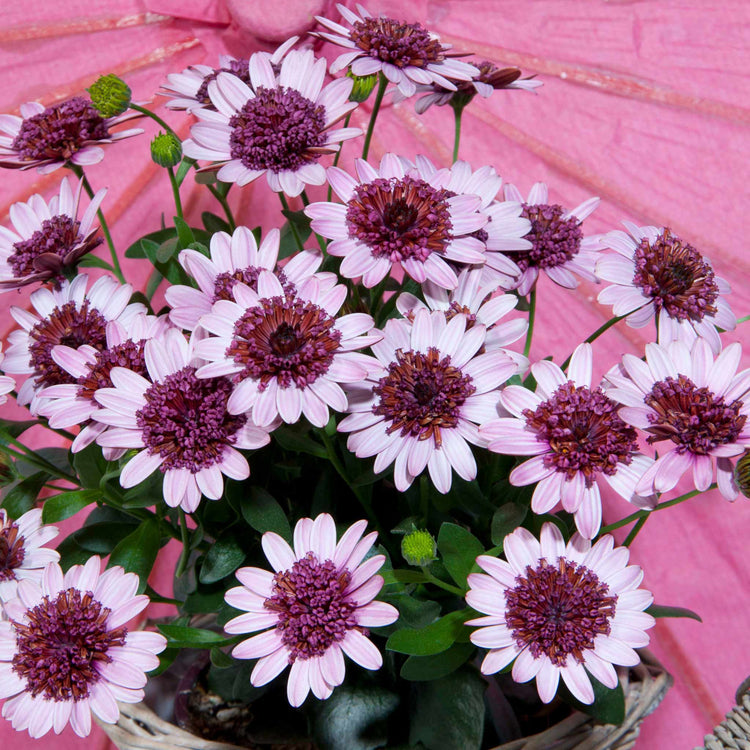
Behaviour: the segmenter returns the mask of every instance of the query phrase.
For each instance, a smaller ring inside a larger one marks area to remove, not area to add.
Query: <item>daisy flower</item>
[[[275,573],[252,567],[240,568],[236,574],[241,586],[230,589],[224,597],[228,604],[245,612],[226,623],[225,632],[232,634],[263,632],[239,643],[231,653],[237,659],[258,659],[251,675],[251,683],[256,687],[266,685],[290,665],[287,689],[289,703],[296,708],[303,703],[310,691],[323,701],[343,682],[345,672],[344,654],[366,669],[375,670],[382,666],[382,654],[367,637],[369,627],[382,627],[395,622],[400,614],[392,605],[373,600],[383,587],[383,579],[377,572],[385,561],[385,555],[373,555],[363,562],[378,536],[374,532],[362,537],[368,523],[362,520],[349,527],[338,542],[335,523],[329,514],[321,514],[316,519],[302,518],[295,525],[293,550],[278,534],[267,532],[262,535],[262,547]]]
[[[540,182],[533,186],[526,201],[514,185],[508,183],[504,188],[506,201],[522,203],[522,216],[530,220],[532,229],[526,237],[532,244],[532,249],[521,252],[514,252],[512,257],[522,271],[517,287],[520,296],[526,296],[534,286],[541,270],[554,282],[566,288],[575,288],[578,283],[573,273],[595,282],[594,266],[601,248],[598,236],[584,237],[581,227],[582,222],[595,210],[599,203],[599,198],[588,199],[572,210],[565,210],[562,206],[548,203],[548,189],[546,184]]]
[[[430,280],[447,289],[453,289],[458,284],[456,273],[447,261],[463,264],[481,264],[485,262],[485,244],[473,235],[487,225],[487,215],[480,211],[482,200],[479,194],[451,195],[445,188],[446,174],[434,172],[434,167],[425,175],[420,165],[415,167],[394,154],[385,154],[377,170],[361,158],[356,161],[356,179],[337,167],[327,169],[328,181],[344,204],[321,202],[308,205],[304,211],[312,220],[312,230],[333,240],[326,249],[331,255],[343,257],[339,273],[348,278],[362,277],[363,286],[373,287],[388,275],[394,266],[401,266],[406,273],[419,283]],[[492,170],[476,181],[475,191],[483,190],[482,177],[494,190],[498,179]]]
[[[52,348],[51,355],[54,363],[73,378],[75,382],[49,386],[38,393],[42,404],[39,409],[39,414],[47,418],[51,427],[56,429],[82,425],[82,429],[73,441],[70,449],[75,454],[92,443],[107,429],[106,425],[92,419],[100,407],[94,396],[99,389],[112,386],[110,374],[113,367],[124,367],[140,375],[147,375],[144,351],[145,341],[163,333],[170,326],[166,316],[158,317],[140,314],[129,320],[127,326],[115,320],[107,323],[105,331],[105,347],[101,349],[85,344],[77,348],[59,345]],[[127,451],[123,449],[104,448],[106,460],[117,460]]]
[[[520,528],[504,538],[503,547],[507,562],[483,554],[475,561],[487,574],[470,574],[467,580],[470,587],[465,599],[471,607],[486,615],[466,622],[478,628],[469,636],[474,644],[489,650],[481,665],[482,674],[494,674],[513,662],[511,675],[516,682],[526,682],[534,678],[541,701],[549,703],[557,692],[560,677],[575,698],[585,704],[594,703],[594,693],[589,674],[611,690],[619,684],[614,665],[635,666],[641,661],[634,649],[649,644],[647,630],[655,625],[654,618],[643,611],[654,601],[651,593],[638,587],[644,576],[639,566],[628,565],[629,551],[627,547],[614,548],[614,537],[606,534],[592,547],[590,542],[575,533],[566,546],[560,531],[553,523],[544,523],[539,541],[526,529]]]
[[[468,81],[479,71],[473,65],[454,59],[459,53],[450,53],[451,45],[442,43],[438,36],[428,31],[418,23],[412,24],[402,22],[384,16],[374,17],[361,5],[357,5],[358,14],[341,4],[336,5],[349,28],[320,16],[315,18],[327,31],[311,32],[312,35],[349,49],[335,60],[330,69],[332,74],[349,66],[354,75],[365,76],[382,72],[389,81],[396,85],[403,96],[408,97],[414,95],[417,84],[439,84],[449,90],[456,90],[455,80]]]
[[[149,605],[149,597],[137,594],[139,577],[116,566],[101,573],[101,559],[94,555],[85,565],[74,565],[64,574],[56,562],[48,563],[39,582],[26,579],[19,582],[16,598],[4,605],[9,621],[0,622],[0,698],[6,698],[1,714],[17,730],[27,730],[32,738],[39,738],[52,730],[58,735],[68,723],[78,736],[87,737],[91,731],[91,712],[102,722],[112,724],[120,718],[117,702],[138,703],[144,698],[145,673],[159,666],[158,654],[166,648],[166,638],[159,633],[130,630],[124,625]]]
[[[0,405],[6,403],[7,399],[7,394],[11,393],[16,387],[15,379],[9,376],[4,375],[0,375]],[[0,365],[1,367],[5,356],[2,351],[2,342],[0,342]]]
[[[714,474],[713,463],[715,458],[717,483],[722,495],[732,502],[739,492],[733,473],[733,458],[741,456],[750,446],[750,368],[737,373],[742,351],[739,343],[731,343],[714,359],[709,342],[699,337],[690,350],[684,342],[674,342],[667,346],[651,343],[646,346],[646,362],[626,353],[619,371],[608,372],[607,379],[615,386],[606,392],[609,397],[624,405],[619,412],[621,419],[648,434],[647,443],[661,443],[659,457],[642,477],[636,487],[638,493],[666,492],[675,487],[684,473],[691,470],[695,487],[702,492],[710,486]]]
[[[42,525],[42,509],[33,508],[15,520],[10,519],[4,509],[0,509],[0,610],[3,602],[8,601],[16,596],[18,581],[25,579],[30,579],[38,582],[41,578],[44,567],[51,562],[57,562],[60,557],[58,552],[43,546],[57,536],[59,532],[56,526]]]
[[[271,189],[292,196],[300,195],[306,184],[320,185],[325,182],[325,169],[317,162],[321,155],[338,151],[340,142],[362,134],[358,128],[331,129],[358,105],[348,100],[353,83],[351,79],[342,78],[323,86],[326,70],[326,59],[315,59],[312,51],[291,50],[284,59],[277,77],[267,55],[256,53],[249,60],[250,86],[233,75],[222,72],[208,84],[208,95],[217,112],[202,107],[193,112],[200,121],[191,127],[191,138],[183,143],[184,155],[196,159],[207,159],[216,163],[206,169],[218,169],[218,180],[246,185],[264,174]]]
[[[204,362],[194,356],[194,340],[189,345],[181,331],[170,329],[162,337],[149,339],[144,345],[144,357],[149,379],[125,368],[115,367],[108,373],[114,387],[98,389],[93,396],[103,408],[93,414],[96,420],[111,427],[96,438],[102,447],[141,450],[122,467],[120,485],[126,489],[137,485],[158,469],[164,474],[163,497],[169,507],[179,507],[191,514],[198,506],[202,494],[215,501],[223,495],[223,475],[236,480],[244,480],[251,474],[247,460],[237,449],[256,449],[270,442],[268,432],[251,423],[244,415],[230,415],[225,408],[233,386],[228,379],[221,377],[197,378],[196,371]]]
[[[302,414],[315,426],[324,427],[329,421],[329,407],[339,412],[347,409],[347,398],[339,384],[358,382],[378,365],[374,359],[355,351],[379,341],[380,333],[372,333],[373,321],[371,315],[356,313],[336,317],[347,296],[347,288],[343,285],[331,286],[327,277],[309,276],[292,291],[285,290],[279,278],[264,269],[257,277],[257,292],[240,282],[233,287],[234,301],[220,300],[214,304],[212,312],[201,319],[201,327],[214,336],[197,343],[197,354],[212,362],[198,370],[198,377],[233,376],[237,385],[227,404],[230,414],[248,414],[256,425],[269,426],[280,419],[289,424],[297,422]]]
[[[28,202],[18,202],[11,205],[10,215],[15,231],[0,226],[0,292],[18,288],[36,282],[54,281],[58,285],[66,271],[74,268],[82,257],[97,247],[103,240],[95,236],[99,228],[94,223],[96,213],[107,190],[101,189],[91,201],[79,222],[77,218],[82,186],[81,181],[74,195],[67,178],[63,178],[60,187],[60,194],[52,198],[49,204],[38,194],[33,195]]]
[[[500,395],[501,404],[514,416],[494,419],[481,425],[479,432],[493,452],[518,456],[534,456],[512,470],[508,481],[515,486],[536,484],[531,503],[532,510],[539,514],[547,513],[560,501],[565,510],[575,514],[576,527],[584,538],[592,539],[600,529],[602,513],[599,483],[604,480],[622,497],[640,507],[653,507],[652,498],[640,498],[635,491],[637,483],[652,464],[652,460],[638,452],[636,431],[618,415],[618,403],[606,395],[600,387],[592,388],[592,346],[583,343],[573,352],[567,376],[558,365],[546,360],[532,364],[531,371],[537,383],[536,393],[519,386],[507,386]]]
[[[516,341],[526,333],[528,322],[525,318],[519,318],[500,323],[501,319],[517,306],[518,296],[507,294],[495,295],[498,290],[495,285],[482,285],[483,272],[481,268],[467,267],[459,273],[457,287],[450,292],[427,280],[422,286],[425,302],[410,293],[401,293],[397,299],[396,306],[402,316],[412,321],[417,310],[422,309],[436,311],[442,311],[448,320],[460,313],[467,318],[467,329],[479,322],[486,327],[486,350],[494,350],[506,346]],[[528,366],[528,359],[520,354],[506,350],[506,354],[516,361],[520,372],[525,371]]]
[[[200,318],[211,311],[214,302],[221,299],[233,301],[232,290],[237,282],[242,282],[257,292],[257,277],[262,270],[274,271],[279,253],[279,231],[275,229],[270,230],[259,247],[252,232],[245,227],[238,227],[231,236],[223,231],[212,235],[210,243],[210,257],[206,257],[202,252],[190,249],[182,250],[178,259],[185,271],[196,281],[198,288],[181,285],[169,286],[165,295],[167,303],[172,307],[170,318],[174,325],[189,331],[194,330],[198,325]],[[291,290],[301,280],[315,272],[323,261],[320,251],[301,251],[290,259],[277,274],[283,286]]]
[[[167,75],[167,81],[157,93],[171,98],[166,104],[167,108],[175,110],[192,110],[205,107],[213,108],[208,93],[208,84],[223,72],[233,74],[250,87],[249,58],[235,58],[229,55],[219,55],[219,68],[213,68],[206,65],[193,65],[180,72]],[[268,57],[275,74],[279,73],[281,61],[298,40],[299,36],[292,36],[272,53],[263,52],[257,53]]]
[[[9,373],[31,375],[19,389],[17,401],[21,405],[28,405],[32,414],[37,415],[40,405],[38,392],[49,386],[76,382],[75,378],[58,365],[52,357],[52,349],[58,345],[66,345],[76,349],[84,344],[99,350],[106,348],[106,324],[113,319],[126,325],[135,315],[145,312],[145,307],[139,303],[128,304],[132,291],[131,284],[120,285],[114,278],[107,276],[99,278],[87,292],[88,276],[80,273],[72,282],[62,281],[58,289],[43,288],[31,293],[30,300],[36,314],[15,306],[10,309],[11,315],[21,327],[8,335],[9,346],[2,366]]]
[[[383,340],[371,347],[381,366],[362,383],[349,387],[350,413],[338,426],[338,431],[351,432],[346,446],[359,457],[375,456],[374,471],[379,474],[394,462],[394,481],[399,491],[405,491],[426,468],[435,487],[443,494],[450,490],[453,470],[463,479],[471,481],[476,477],[477,467],[469,444],[485,446],[478,432],[477,423],[496,417],[499,395],[498,388],[517,371],[517,363],[502,350],[483,352],[486,341],[486,327],[478,323],[471,324],[465,315],[457,314],[447,322],[444,312],[415,311],[413,322],[393,318],[386,323]]]
[[[599,278],[615,283],[600,292],[597,300],[603,304],[613,304],[613,315],[627,315],[626,322],[632,327],[643,327],[657,315],[660,344],[668,344],[672,341],[683,340],[689,347],[698,336],[709,340],[714,355],[721,351],[721,343],[717,329],[734,330],[736,319],[724,296],[730,292],[730,284],[714,275],[710,262],[695,248],[669,231],[651,226],[639,227],[629,222],[623,222],[629,232],[616,230],[602,236],[602,244],[618,254],[601,256],[596,265],[596,273]]]
[[[137,135],[144,131],[139,128],[110,132],[113,127],[143,115],[134,111],[106,119],[94,108],[90,100],[82,97],[75,97],[46,108],[37,102],[23,103],[20,108],[21,116],[8,114],[0,115],[0,167],[26,170],[36,167],[42,175],[54,171],[69,162],[75,165],[84,166],[99,163],[103,158],[104,152],[99,144],[107,144]]]

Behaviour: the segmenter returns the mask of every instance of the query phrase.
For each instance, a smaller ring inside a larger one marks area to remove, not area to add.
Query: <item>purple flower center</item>
[[[421,179],[407,176],[401,179],[390,179],[378,178],[369,183],[358,185],[347,205],[346,220],[350,237],[355,238],[370,247],[373,255],[378,258],[386,258],[393,263],[414,259],[423,263],[433,252],[442,253],[451,237],[452,225],[447,201],[448,195],[445,190],[434,188]]]
[[[256,96],[245,103],[240,111],[230,119],[229,125],[232,130],[230,137],[230,153],[232,158],[240,160],[245,167],[254,170],[269,170],[276,173],[284,171],[296,171],[302,166],[317,160],[325,150],[321,148],[326,140],[326,114],[324,105],[317,105],[294,89],[282,86],[271,88],[260,86],[256,89]]]
[[[372,390],[379,398],[379,403],[373,407],[373,413],[384,417],[390,424],[387,428],[388,435],[399,430],[402,437],[410,435],[421,440],[434,439],[435,447],[440,448],[442,444],[441,430],[456,428],[462,405],[476,390],[471,377],[452,365],[450,356],[442,357],[437,348],[431,347],[427,353],[396,350],[396,361],[389,364],[387,373]]]
[[[276,628],[288,651],[290,664],[297,659],[303,660],[322,655],[333,643],[341,641],[349,630],[358,626],[355,615],[356,605],[344,594],[351,580],[351,573],[346,569],[338,569],[330,559],[320,563],[313,553],[309,552],[305,557],[295,562],[291,568],[274,576],[273,595],[263,603],[266,608],[279,614],[279,620]]]
[[[341,332],[335,329],[335,320],[322,307],[288,294],[289,296],[261,299],[256,307],[248,309],[235,325],[234,337],[225,355],[244,367],[239,374],[239,379],[252,378],[260,381],[260,390],[264,390],[271,379],[276,379],[279,386],[285,388],[295,386],[302,390],[327,372],[340,346]]]
[[[743,403],[740,399],[728,404],[705,387],[697,387],[689,378],[679,374],[677,379],[670,377],[655,383],[645,398],[645,403],[654,411],[648,414],[650,425],[646,430],[650,435],[646,440],[651,443],[669,439],[677,444],[677,453],[690,452],[704,456],[718,446],[735,442],[742,431],[747,420],[746,415],[740,413]]]
[[[249,73],[249,59],[240,58],[240,59],[230,61],[229,66],[217,69],[205,76],[195,95],[195,99],[200,103],[206,105],[211,105],[212,103],[208,94],[208,87],[209,83],[216,79],[221,72],[229,73],[237,77],[247,85],[251,87],[251,81]]]
[[[245,415],[229,415],[226,409],[227,400],[232,391],[232,384],[225,378],[198,379],[195,375],[196,368],[188,366],[152,385],[144,395],[147,404],[136,413],[136,420],[146,446],[152,455],[158,453],[164,460],[160,467],[162,472],[172,469],[187,469],[194,473],[218,463],[222,460],[225,448],[235,442],[237,431],[248,421]]]
[[[637,449],[637,432],[617,415],[620,405],[606,396],[600,388],[592,390],[584,386],[577,387],[571,380],[557,388],[550,398],[539,405],[535,410],[527,409],[523,412],[528,427],[536,433],[538,440],[549,443],[551,451],[544,456],[544,465],[565,473],[570,480],[578,472],[583,473],[589,486],[599,472],[609,475],[615,474],[621,464],[627,465],[632,462],[632,455]]]
[[[106,122],[90,102],[81,97],[75,97],[62,103],[49,107],[42,112],[24,120],[11,146],[24,160],[67,160],[88,143],[109,138],[110,133]]]
[[[445,59],[444,49],[439,40],[432,37],[426,29],[419,24],[407,24],[385,17],[374,18],[370,17],[354,23],[349,35],[352,41],[369,56],[402,68],[411,67],[426,68],[429,64],[441,62]]]
[[[94,598],[91,592],[81,593],[78,589],[69,588],[53,597],[45,596],[39,604],[26,612],[27,623],[12,623],[16,633],[16,653],[12,660],[12,668],[27,684],[27,691],[33,696],[42,695],[43,699],[59,702],[84,700],[89,696],[91,687],[101,678],[96,664],[109,663],[113,659],[106,653],[110,648],[124,646],[128,629],[122,627],[109,631],[105,623],[111,611]]]
[[[516,586],[506,590],[506,623],[519,647],[528,648],[536,659],[546,654],[554,665],[564,667],[570,654],[579,663],[583,663],[583,652],[593,649],[596,635],[609,635],[618,598],[592,570],[561,557],[554,566],[542,559],[535,568],[526,566],[525,576],[516,576]]]
[[[21,566],[25,558],[24,537],[18,534],[19,529],[16,523],[6,521],[0,528],[0,581],[13,580],[17,577],[13,571]]]
[[[95,362],[86,374],[78,378],[78,397],[94,400],[94,394],[101,388],[112,387],[111,372],[114,367],[123,367],[138,374],[148,377],[144,353],[145,339],[138,342],[129,340],[122,343],[101,351],[97,353]]]
[[[253,290],[257,292],[257,280],[261,271],[266,270],[261,267],[250,266],[243,269],[239,269],[231,272],[222,272],[216,276],[214,284],[214,295],[212,301],[223,300],[235,301],[233,293],[234,286],[239,282],[243,283]],[[287,293],[292,293],[294,288],[292,284],[287,281],[283,271],[279,270],[274,273]]]
[[[712,268],[692,245],[684,243],[667,229],[651,244],[646,238],[642,239],[634,254],[635,270],[633,284],[639,288],[645,296],[652,298],[657,313],[664,308],[670,317],[682,320],[688,319],[698,321],[717,312],[715,303],[719,295],[719,291]]]
[[[533,244],[533,248],[513,253],[513,259],[522,271],[526,271],[529,267],[548,268],[560,266],[570,261],[578,254],[583,236],[579,220],[574,216],[562,218],[565,211],[560,205],[539,205],[523,204],[522,217],[529,219],[532,228],[524,238]]]
[[[89,300],[85,299],[80,308],[72,301],[54,309],[48,316],[35,325],[29,333],[30,366],[34,369],[38,388],[60,384],[76,383],[76,379],[55,363],[51,356],[52,348],[57,345],[64,345],[75,349],[85,344],[101,351],[106,345],[106,321],[99,311],[89,306]]]

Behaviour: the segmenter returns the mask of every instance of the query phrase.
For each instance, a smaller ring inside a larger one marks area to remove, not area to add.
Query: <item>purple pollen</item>
[[[15,580],[16,576],[14,572],[15,569],[21,567],[25,557],[24,541],[24,537],[18,534],[18,525],[12,522],[8,523],[6,522],[0,528],[0,581]]]
[[[578,472],[583,473],[589,486],[597,473],[601,472],[610,476],[616,473],[621,464],[627,465],[632,462],[632,455],[637,449],[637,432],[617,415],[620,405],[606,396],[600,388],[593,389],[583,386],[577,387],[571,380],[557,388],[550,398],[539,405],[535,410],[527,409],[523,412],[528,427],[536,433],[538,440],[549,443],[551,451],[544,456],[544,465],[565,473],[570,480]]]
[[[252,170],[269,170],[275,173],[286,171],[295,171],[306,164],[316,161],[322,153],[326,152],[326,111],[324,106],[317,105],[294,89],[282,86],[275,88],[259,86],[256,90],[256,96],[248,100],[237,114],[231,117],[229,125],[232,130],[230,137],[230,152],[232,159],[240,160],[245,167]]]
[[[200,103],[206,105],[211,105],[212,103],[208,94],[208,87],[209,83],[216,79],[220,73],[224,72],[232,74],[241,80],[247,85],[251,87],[251,81],[249,73],[249,60],[242,58],[230,62],[228,67],[217,69],[205,76],[195,95],[195,99]]]
[[[144,353],[145,339],[138,342],[130,340],[98,352],[96,356],[96,361],[85,375],[78,378],[78,396],[93,401],[95,392],[102,388],[112,387],[111,372],[114,367],[123,367],[137,374],[148,377]]]
[[[745,426],[748,417],[740,412],[744,402],[736,400],[729,404],[705,387],[698,387],[687,377],[679,375],[677,379],[670,377],[656,383],[645,397],[645,403],[654,411],[648,414],[650,425],[646,430],[650,435],[647,439],[648,443],[670,440],[677,444],[677,453],[689,452],[705,456],[718,446],[735,442]]]
[[[234,302],[233,289],[235,285],[239,282],[243,283],[253,290],[257,292],[257,280],[263,268],[252,266],[230,272],[223,272],[217,275],[214,282],[214,294],[212,302],[220,300],[228,300]],[[292,293],[294,288],[292,284],[287,281],[283,271],[279,270],[274,273],[279,280],[282,286],[287,293]]]
[[[390,179],[378,178],[369,183],[358,185],[347,205],[346,220],[350,237],[355,238],[370,247],[374,256],[378,258],[386,258],[393,263],[411,259],[423,262],[434,252],[442,253],[452,237],[452,226],[447,200],[449,196],[446,190],[433,188],[423,180],[408,176],[401,179]]]
[[[634,254],[635,269],[633,284],[639,288],[645,296],[652,298],[657,314],[664,308],[670,317],[682,320],[700,321],[707,315],[714,315],[717,311],[715,303],[720,293],[712,267],[692,245],[684,243],[667,229],[651,244],[646,238],[642,239]]]
[[[198,379],[195,374],[196,368],[188,366],[152,385],[144,394],[146,405],[136,413],[136,422],[141,431],[144,443],[152,455],[159,454],[164,460],[160,467],[161,471],[185,468],[194,473],[218,463],[222,460],[226,446],[232,445],[236,439],[236,432],[248,421],[245,415],[230,416],[225,408],[233,387],[229,380],[222,378]]]
[[[305,557],[295,562],[291,568],[274,576],[273,595],[264,601],[264,607],[278,614],[279,618],[276,628],[287,650],[290,664],[299,659],[303,660],[322,655],[333,643],[342,641],[348,631],[358,627],[355,614],[356,606],[345,593],[351,579],[351,574],[346,568],[338,569],[330,559],[320,563],[314,553],[309,552]],[[368,633],[364,628],[358,628],[363,633]]]
[[[35,697],[41,694],[44,699],[54,701],[82,701],[90,695],[90,688],[101,678],[96,665],[113,661],[107,652],[110,648],[125,646],[127,630],[124,626],[110,631],[106,624],[110,611],[94,598],[91,592],[81,593],[78,589],[69,588],[53,597],[45,596],[38,605],[26,612],[27,624],[13,623],[16,634],[16,653],[12,660],[12,668],[26,683],[28,693]]]
[[[75,97],[59,104],[49,107],[42,112],[24,120],[11,146],[25,160],[48,160],[69,159],[89,142],[108,139],[110,135],[107,123],[89,101],[81,97]]]
[[[438,39],[433,38],[427,30],[419,24],[407,24],[385,17],[367,18],[354,23],[349,35],[352,41],[369,56],[394,65],[399,68],[411,67],[426,68],[429,64],[442,62],[446,57],[443,46]]]
[[[335,327],[336,320],[321,307],[291,295],[259,300],[258,305],[250,309],[235,323],[234,337],[225,355],[244,367],[239,374],[239,379],[252,378],[260,381],[260,390],[264,390],[270,380],[275,379],[281,388],[297,387],[302,390],[327,372],[340,346],[341,334]]]
[[[48,316],[35,325],[29,333],[30,366],[34,368],[34,374],[37,378],[37,387],[76,383],[76,379],[55,363],[51,356],[52,348],[57,345],[64,345],[76,349],[85,344],[101,351],[106,345],[106,321],[99,311],[91,307],[88,299],[85,299],[80,308],[72,301],[54,309]]]
[[[560,266],[570,261],[578,254],[583,236],[579,221],[574,215],[563,219],[564,209],[558,205],[538,205],[524,204],[521,216],[531,221],[531,231],[523,238],[530,241],[533,246],[530,250],[525,250],[513,253],[513,259],[523,272],[530,267],[548,268]]]
[[[441,430],[456,428],[462,405],[476,390],[471,377],[452,365],[450,356],[442,357],[436,348],[430,347],[427,353],[396,350],[396,361],[389,364],[387,373],[372,390],[379,398],[379,403],[373,407],[373,413],[384,417],[391,423],[387,428],[388,435],[399,430],[402,437],[410,435],[422,440],[434,438],[435,447],[440,448],[442,444]]]
[[[611,621],[614,616],[618,597],[592,570],[562,557],[553,565],[541,559],[536,568],[526,567],[525,576],[516,576],[516,586],[505,591],[506,605],[505,621],[519,647],[529,649],[535,659],[546,654],[555,666],[564,667],[570,654],[579,663],[583,663],[583,652],[593,649],[595,638],[599,635],[608,635],[611,630]]]

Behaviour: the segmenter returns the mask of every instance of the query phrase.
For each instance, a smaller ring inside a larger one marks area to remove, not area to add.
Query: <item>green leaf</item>
[[[50,476],[47,472],[40,471],[18,482],[6,489],[0,506],[7,512],[11,519],[16,519],[34,507],[37,498],[43,486]]]
[[[76,475],[84,488],[95,489],[100,489],[100,481],[107,469],[107,462],[102,455],[101,448],[95,444],[91,444],[83,450],[73,455],[73,467]]]
[[[569,705],[603,723],[608,724],[620,725],[625,719],[625,697],[621,684],[618,684],[613,690],[605,686],[593,677],[589,675],[594,692],[594,701],[591,705],[581,703],[571,695],[562,681],[559,689],[559,693]]]
[[[143,521],[134,531],[119,542],[111,553],[108,567],[119,565],[127,571],[137,574],[140,580],[138,591],[139,595],[145,590],[149,576],[153,568],[160,546],[161,536],[158,520],[154,518]]]
[[[80,259],[77,265],[79,267],[92,267],[105,269],[111,272],[114,270],[111,264],[100,258],[91,254],[89,254]]]
[[[61,567],[64,573],[72,566],[78,564],[85,564],[87,560],[91,557],[91,553],[83,549],[77,542],[74,535],[70,535],[59,543],[56,548],[61,557],[60,562]]]
[[[461,587],[467,589],[466,579],[474,566],[477,556],[483,554],[484,548],[481,542],[467,530],[460,526],[450,523],[443,523],[440,528],[437,541],[438,549],[442,557],[443,564],[455,582]]]
[[[314,456],[318,458],[328,458],[328,454],[324,446],[306,435],[287,427],[278,427],[273,433],[273,436],[281,447],[287,450],[299,453],[306,453]]]
[[[211,648],[217,646],[226,645],[227,641],[232,640],[221,634],[210,630],[180,625],[170,624],[157,624],[157,628],[168,638],[168,648]]]
[[[457,669],[469,659],[477,648],[472,643],[455,643],[452,647],[441,653],[429,656],[410,656],[403,665],[400,672],[401,677],[410,681],[425,681],[443,678]]]
[[[398,569],[394,570],[389,570],[381,571],[380,574],[384,579],[384,584],[386,585],[394,583],[422,583],[427,580],[426,576],[421,572],[416,570],[403,570]]]
[[[236,662],[231,656],[217,647],[213,647],[210,651],[210,660],[213,666],[219,669],[225,669],[234,666]]]
[[[175,216],[174,218],[174,222],[180,247],[183,248],[187,248],[192,243],[196,241],[196,238],[190,226],[182,218]]]
[[[155,669],[148,673],[150,677],[155,677],[166,671],[172,664],[180,652],[180,648],[167,648],[158,655],[159,661],[159,666]]]
[[[278,534],[288,541],[292,541],[292,532],[285,513],[280,505],[269,492],[260,487],[254,486],[242,494],[240,501],[240,510],[246,522],[253,528],[261,534],[267,531],[272,531]]]
[[[310,220],[306,215],[303,210],[297,211],[291,211],[283,210],[282,213],[287,220],[281,228],[280,235],[280,239],[279,260],[298,252],[299,248],[294,237],[291,227],[292,223],[295,227],[303,244],[309,237],[311,233]]]
[[[245,553],[235,536],[231,534],[226,534],[219,537],[210,548],[203,561],[199,577],[201,583],[207,584],[216,582],[235,572],[241,566],[245,559]]]
[[[169,227],[153,232],[147,234],[137,240],[126,249],[125,254],[126,258],[148,259],[153,263],[156,257],[156,252],[159,246],[168,239],[176,237],[176,231],[173,227]]]
[[[492,519],[491,526],[491,539],[494,545],[502,545],[504,538],[522,524],[528,512],[528,507],[517,504],[513,502],[508,502],[498,508]]]
[[[66,492],[45,499],[43,507],[42,520],[45,524],[58,522],[73,516],[81,510],[101,498],[101,494],[98,490],[89,489]]]
[[[703,622],[701,617],[695,612],[687,608],[652,604],[645,612],[656,618],[688,618]]]
[[[203,224],[206,230],[211,233],[223,232],[230,233],[231,229],[227,221],[219,216],[208,211],[204,211],[201,216]]]
[[[426,656],[443,652],[452,646],[455,641],[459,639],[465,629],[464,622],[468,615],[466,610],[460,610],[448,614],[426,627],[419,629],[402,629],[395,632],[389,637],[386,643],[387,650],[418,656]]]
[[[170,238],[160,245],[157,250],[153,264],[159,268],[163,267],[166,264],[175,256],[180,245],[179,239],[174,238]]]
[[[216,613],[224,602],[224,589],[220,588],[215,591],[198,590],[188,595],[182,608],[185,613],[190,614]]]
[[[18,438],[23,432],[40,423],[36,420],[30,420],[20,421],[0,419],[0,444],[4,445],[8,444],[8,436]]]
[[[46,447],[35,450],[37,455],[56,468],[67,473],[71,473],[71,466],[69,460],[69,450],[62,448]],[[15,468],[18,473],[25,477],[29,477],[39,471],[45,471],[45,469],[22,458],[18,458],[15,463]]]
[[[409,741],[413,744],[421,742],[431,750],[479,750],[483,734],[485,713],[484,696],[486,684],[476,670],[467,666],[444,678],[418,683],[411,722]]]
[[[399,611],[399,619],[396,624],[400,627],[405,627],[418,630],[426,627],[437,620],[440,614],[440,607],[439,603],[432,600],[423,600],[415,598],[406,594],[397,594],[390,599],[390,603],[397,607]]]
[[[74,538],[77,544],[87,552],[106,556],[110,554],[120,541],[130,534],[133,530],[133,525],[119,522],[102,522],[88,524],[89,518],[85,526],[72,534],[69,538]]]

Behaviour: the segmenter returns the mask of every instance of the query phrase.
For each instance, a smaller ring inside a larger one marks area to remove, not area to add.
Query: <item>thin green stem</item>
[[[160,117],[150,110],[146,108],[131,102],[130,108],[143,114],[153,120],[173,136],[179,140],[181,140],[170,126]]]
[[[13,438],[6,436],[8,442],[14,444],[15,449],[6,444],[2,450],[19,461],[19,459],[45,471],[50,474],[58,478],[69,482],[77,486],[81,486],[78,478],[73,475],[67,473],[52,464],[39,454]]]
[[[101,228],[110,251],[114,272],[120,282],[125,284],[125,281],[109,228],[101,208],[97,212],[97,216],[100,222]],[[89,197],[93,199],[95,194],[82,168],[78,165],[68,162],[68,166],[81,180],[84,188]]]
[[[750,315],[747,315],[742,317],[737,320],[737,325],[750,321]]]
[[[382,72],[379,75],[379,81],[378,88],[374,102],[362,152],[362,159],[367,159],[369,153],[370,145],[373,133],[374,127],[387,86],[388,80]]]
[[[535,319],[536,297],[536,285],[530,290],[529,305],[529,315],[527,332],[524,350],[524,356],[528,357],[531,348],[532,342]]]
[[[212,185],[205,185],[221,205],[223,209],[231,231],[233,232],[236,227],[236,223],[226,196],[224,195]]]
[[[595,340],[610,328],[628,316],[625,315],[621,316],[616,316],[606,322],[593,333],[585,339],[585,343],[591,343]],[[562,370],[566,370],[571,360],[572,354],[562,363],[561,368]]]
[[[182,548],[181,554],[175,572],[175,576],[179,577],[184,573],[187,568],[191,551],[190,547],[189,530],[187,526],[186,516],[182,508],[179,508],[180,536]]]
[[[177,216],[181,219],[183,219],[183,210],[180,196],[179,187],[173,167],[168,167],[167,169],[169,176],[174,198]]]
[[[299,251],[304,251],[303,242],[295,223],[291,219],[287,219],[289,225],[293,235],[294,239]],[[278,193],[283,209],[288,212],[290,211],[288,203],[285,196],[282,192]]]
[[[433,584],[444,590],[460,597],[464,597],[466,592],[456,586],[447,583],[436,577],[428,570],[426,566],[422,566],[421,569],[428,581]]]
[[[341,143],[334,157],[333,166],[337,166],[339,161],[341,157],[341,153],[343,148],[343,143]],[[332,193],[333,189],[329,180],[329,185],[327,193],[327,202],[331,202],[332,198]],[[352,113],[346,115],[343,125],[346,129],[349,125]]]
[[[454,163],[458,160],[460,140],[461,136],[461,130],[463,107],[454,107],[454,135],[453,158]]]
[[[628,547],[634,540],[647,521],[650,516],[650,514],[640,517],[632,529],[629,533],[623,543],[623,547],[624,546]]]

